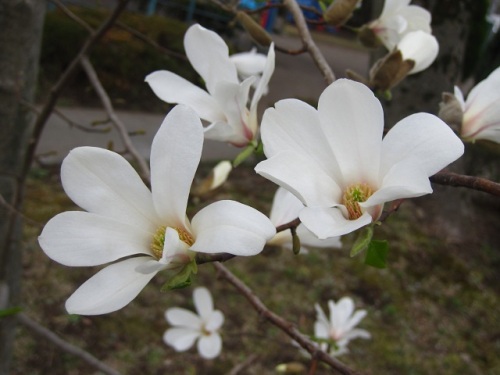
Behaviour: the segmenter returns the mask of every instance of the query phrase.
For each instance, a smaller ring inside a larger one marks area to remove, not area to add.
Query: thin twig
[[[284,0],[283,3],[293,16],[300,36],[304,45],[307,49],[316,65],[323,75],[327,83],[330,84],[336,80],[334,73],[320,50],[317,46],[312,38],[310,33],[302,11],[299,6],[296,0]]]
[[[53,3],[65,14],[71,19],[84,28],[90,33],[94,33],[94,29],[82,19],[75,14],[67,7],[58,0],[49,0]]]
[[[100,81],[95,70],[89,60],[87,56],[83,56],[81,60],[81,64],[89,79],[92,85],[99,97],[110,119],[120,135],[123,143],[126,149],[133,157],[137,162],[143,178],[149,181],[150,177],[149,169],[146,161],[142,155],[136,149],[131,140],[125,125],[116,114],[110,99],[106,91]]]
[[[488,193],[500,197],[500,183],[494,182],[490,180],[483,178],[472,176],[465,175],[461,175],[456,173],[442,171],[430,177],[431,182],[439,184],[444,185],[459,187],[464,187]]]
[[[237,375],[242,371],[252,364],[257,358],[257,355],[253,354],[252,354],[242,362],[233,367],[227,374],[228,375]]]
[[[102,372],[108,375],[120,375],[120,373],[107,365],[86,351],[64,340],[57,335],[55,333],[44,327],[23,313],[19,313],[17,316],[18,321],[35,333],[51,342],[66,352],[78,357]]]
[[[317,344],[301,333],[293,324],[270,310],[254,293],[251,289],[223,265],[215,261],[214,266],[218,272],[219,276],[225,279],[237,289],[250,303],[259,314],[262,317],[266,319],[284,332],[294,340],[303,348],[309,352],[312,356],[325,363],[343,375],[355,375],[359,373],[351,369],[341,362],[319,349]]]
[[[34,125],[32,136],[29,142],[26,155],[25,164],[23,168],[23,175],[26,175],[34,158],[37,145],[41,137],[41,134],[46,123],[51,114],[59,96],[71,77],[76,71],[80,64],[80,61],[86,54],[113,24],[127,5],[128,0],[119,0],[117,5],[111,14],[96,31],[91,34],[82,47],[76,56],[67,68],[61,75],[56,83],[52,87],[48,95],[48,99],[43,108]]]

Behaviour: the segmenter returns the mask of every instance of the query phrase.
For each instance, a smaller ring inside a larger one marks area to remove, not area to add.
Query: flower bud
[[[324,20],[329,24],[336,26],[341,26],[350,19],[354,10],[358,4],[359,0],[334,0],[331,4],[326,10],[323,15]]]
[[[415,64],[415,60],[403,60],[402,54],[399,50],[395,50],[376,62],[370,71],[370,84],[373,89],[384,91],[386,91],[397,85],[400,81],[404,79],[413,68]]]
[[[373,29],[367,26],[367,25],[363,25],[365,26],[362,26],[358,33],[358,39],[362,45],[368,48],[375,48],[379,47],[382,43],[381,41],[373,30]]]
[[[249,34],[255,42],[265,47],[270,46],[272,42],[272,38],[268,32],[250,16],[246,13],[242,11],[238,11],[236,14],[237,19]]]
[[[463,119],[463,112],[461,104],[453,94],[446,92],[442,92],[442,102],[439,104],[440,108],[438,116],[452,128],[457,129],[461,126]]]

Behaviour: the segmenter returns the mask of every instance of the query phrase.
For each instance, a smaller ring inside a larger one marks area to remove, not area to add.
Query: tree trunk
[[[3,202],[0,206],[0,310],[20,306],[21,256],[21,237],[22,227],[21,218],[18,214],[22,207],[24,180],[23,168],[26,162],[26,153],[34,116],[29,107],[33,102],[35,89],[45,8],[45,0],[0,0],[0,179],[0,198]],[[13,345],[15,317],[0,318],[0,375],[7,374]]]

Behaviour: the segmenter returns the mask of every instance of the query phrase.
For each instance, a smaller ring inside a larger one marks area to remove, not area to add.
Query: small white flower
[[[224,316],[222,312],[218,310],[214,310],[212,297],[207,288],[199,287],[194,290],[193,295],[194,303],[198,316],[189,310],[177,307],[168,309],[165,313],[166,320],[174,327],[167,330],[163,337],[164,342],[168,345],[173,347],[177,352],[185,351],[192,347],[196,341],[199,354],[206,359],[212,359],[216,357],[221,353],[222,345],[222,340],[219,331],[224,321]]]
[[[248,52],[244,52],[233,54],[229,58],[234,64],[237,70],[238,74],[242,80],[252,76],[261,76],[265,69],[267,62],[267,56],[263,54],[257,52],[255,47]]]
[[[201,122],[195,112],[185,106],[177,106],[168,114],[154,138],[151,151],[151,192],[146,186],[131,165],[119,154],[103,149],[92,147],[82,147],[72,150],[64,160],[61,169],[61,180],[66,193],[79,206],[88,212],[75,211],[62,213],[49,220],[39,238],[40,247],[51,259],[68,266],[93,266],[114,262],[100,271],[76,290],[66,303],[68,313],[91,315],[103,314],[117,310],[131,302],[150,280],[160,271],[166,269],[180,269],[194,258],[196,252],[210,253],[217,252],[226,252],[237,255],[255,255],[261,251],[266,241],[274,236],[275,228],[266,216],[254,209],[235,201],[218,201],[204,208],[195,215],[190,223],[186,216],[186,209],[191,184],[201,157],[203,141],[203,130]]]
[[[430,114],[420,113],[409,116],[395,125],[382,140],[384,124],[382,105],[367,87],[359,83],[341,78],[327,87],[320,97],[317,110],[302,101],[290,99],[280,101],[265,112],[262,123],[262,139],[267,160],[260,162],[255,169],[260,174],[293,193],[306,207],[300,211],[299,218],[306,227],[321,239],[343,235],[365,226],[378,219],[382,212],[384,203],[404,198],[416,197],[431,193],[432,189],[428,178],[461,156],[464,150],[463,143],[442,120]]]
[[[412,0],[385,0],[383,9],[379,18],[368,25],[368,26],[382,42],[388,50],[392,50],[400,41],[408,33],[419,30],[429,34],[431,33],[431,14],[425,9],[416,5],[409,5]]]
[[[253,75],[240,82],[238,78],[237,65],[229,57],[228,48],[223,39],[215,33],[196,24],[190,27],[185,35],[184,44],[187,57],[193,67],[203,79],[206,85],[207,92],[181,77],[169,71],[157,71],[150,74],[146,77],[146,81],[160,99],[169,103],[179,103],[191,106],[203,120],[207,120],[210,124],[205,130],[205,138],[227,142],[239,147],[245,146],[255,138],[258,130],[257,113],[257,105],[265,91],[274,70],[275,62],[274,46],[270,47],[261,78],[254,92],[248,108],[250,88],[257,78]]]
[[[270,215],[271,222],[277,227],[287,223],[297,218],[300,212],[304,207],[301,201],[285,189],[280,187],[276,192],[274,197]],[[300,239],[301,246],[300,253],[308,253],[306,247],[329,248],[340,248],[342,244],[339,237],[335,237],[321,240],[310,231],[302,224],[297,227],[296,232]],[[291,249],[293,248],[292,236],[289,229],[275,234],[273,238],[266,243],[272,246],[279,246]]]
[[[487,78],[476,85],[470,92],[465,101],[461,90],[455,86],[455,96],[461,105],[463,112],[463,117],[461,129],[461,137],[466,140],[471,141],[482,139],[500,143],[500,67],[497,67]]]
[[[348,297],[343,297],[336,303],[330,299],[328,302],[330,316],[329,320],[318,303],[314,305],[317,313],[317,319],[314,326],[314,334],[315,338],[331,342],[331,344],[324,342],[320,342],[320,348],[325,351],[328,350],[331,355],[336,356],[347,353],[348,349],[347,347],[350,341],[357,338],[369,339],[371,336],[369,332],[365,330],[355,328],[366,315],[366,310],[360,310],[354,311],[354,303],[352,299]]]
[[[433,63],[437,56],[439,51],[439,45],[436,39],[433,35],[420,31],[415,31],[406,34],[399,42],[396,47],[396,49],[401,51],[403,61],[407,60],[411,60],[415,62],[415,64],[408,74],[414,74],[422,71],[429,67]]]
[[[232,170],[232,166],[231,162],[227,160],[224,160],[220,162],[213,168],[211,176],[212,176],[212,182],[210,185],[210,190],[213,190],[219,187],[224,184]]]

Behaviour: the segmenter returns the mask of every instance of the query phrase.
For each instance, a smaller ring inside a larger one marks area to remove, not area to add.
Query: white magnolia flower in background
[[[500,143],[500,67],[497,67],[487,78],[476,85],[470,92],[465,101],[463,94],[459,88],[455,86],[455,96],[459,102],[463,112],[463,116],[461,128],[461,137],[466,140],[470,141],[482,139]]]
[[[414,74],[422,71],[429,67],[433,63],[437,56],[439,51],[439,45],[436,38],[432,35],[421,31],[415,31],[405,35],[399,42],[395,48],[401,52],[404,61],[407,60],[411,60],[415,62],[415,64],[408,74]]]
[[[370,333],[366,330],[355,328],[367,314],[365,310],[360,310],[354,311],[354,303],[352,299],[348,297],[343,297],[336,303],[330,299],[328,303],[330,315],[329,320],[318,303],[314,305],[317,313],[317,319],[314,326],[314,335],[316,339],[332,342],[320,342],[319,347],[324,351],[328,351],[330,355],[336,356],[344,354],[348,352],[347,346],[352,339],[361,338],[367,339],[371,338]]]
[[[273,44],[270,48],[261,78],[249,101],[250,88],[257,78],[253,75],[240,82],[238,78],[237,65],[229,57],[228,48],[223,39],[214,32],[206,29],[197,24],[190,27],[185,35],[184,44],[186,54],[193,67],[203,79],[206,85],[207,92],[187,80],[169,71],[157,71],[150,74],[146,77],[146,81],[160,99],[169,103],[178,103],[185,104],[193,108],[202,119],[207,121],[211,124],[205,129],[205,138],[227,142],[239,147],[245,146],[255,138],[258,130],[257,113],[257,105],[267,87],[275,66],[275,56]]]
[[[196,252],[224,252],[245,256],[259,254],[267,240],[274,236],[275,228],[266,216],[254,209],[235,201],[220,201],[212,204],[199,211],[190,222],[186,217],[187,202],[191,184],[201,157],[203,138],[203,129],[200,120],[194,111],[184,106],[177,106],[166,117],[152,143],[151,156],[151,191],[147,188],[131,165],[119,154],[103,149],[91,147],[82,147],[72,150],[62,163],[61,180],[66,193],[79,206],[88,212],[75,211],[62,213],[49,220],[39,238],[40,245],[46,254],[55,261],[68,266],[94,266],[114,262],[100,271],[81,286],[65,303],[69,313],[92,315],[103,314],[117,310],[130,303],[158,271],[166,269],[179,269],[192,260]]]
[[[279,187],[275,194],[270,214],[270,220],[276,227],[290,222],[298,217],[300,212],[304,207],[301,201],[285,189]],[[301,246],[300,253],[307,253],[306,247],[329,248],[340,248],[342,244],[339,237],[335,237],[327,239],[321,240],[310,231],[302,224],[297,227],[296,232],[300,239]],[[285,230],[276,234],[273,238],[266,243],[272,246],[280,246],[291,249],[293,248],[292,236],[289,230]]]
[[[463,143],[442,120],[432,114],[420,113],[409,116],[397,123],[382,140],[384,124],[382,107],[379,101],[367,87],[360,83],[341,78],[326,88],[319,99],[318,110],[299,100],[293,99],[282,100],[264,113],[262,124],[262,139],[267,160],[260,162],[255,169],[257,173],[271,180],[294,194],[306,207],[300,211],[299,218],[306,227],[321,239],[347,234],[378,219],[382,212],[384,203],[403,198],[416,197],[433,192],[428,178],[462,155],[464,148]]]
[[[260,77],[263,73],[265,69],[267,61],[267,56],[263,54],[257,52],[255,47],[248,52],[244,52],[233,54],[229,58],[234,64],[237,70],[238,75],[240,76],[242,80],[253,76]]]
[[[383,9],[379,18],[369,24],[368,26],[382,42],[388,50],[392,50],[400,41],[408,33],[419,30],[428,34],[431,34],[431,15],[429,11],[417,5],[410,5],[411,0],[385,0]]]
[[[177,351],[185,351],[192,347],[196,341],[199,354],[206,359],[212,359],[216,357],[220,354],[222,347],[222,340],[219,331],[224,321],[224,316],[222,312],[218,310],[214,310],[212,297],[207,288],[199,287],[194,290],[193,295],[194,304],[198,315],[194,314],[192,311],[177,307],[168,309],[165,313],[166,320],[174,327],[167,330],[163,337],[164,342],[168,345],[173,347]]]

